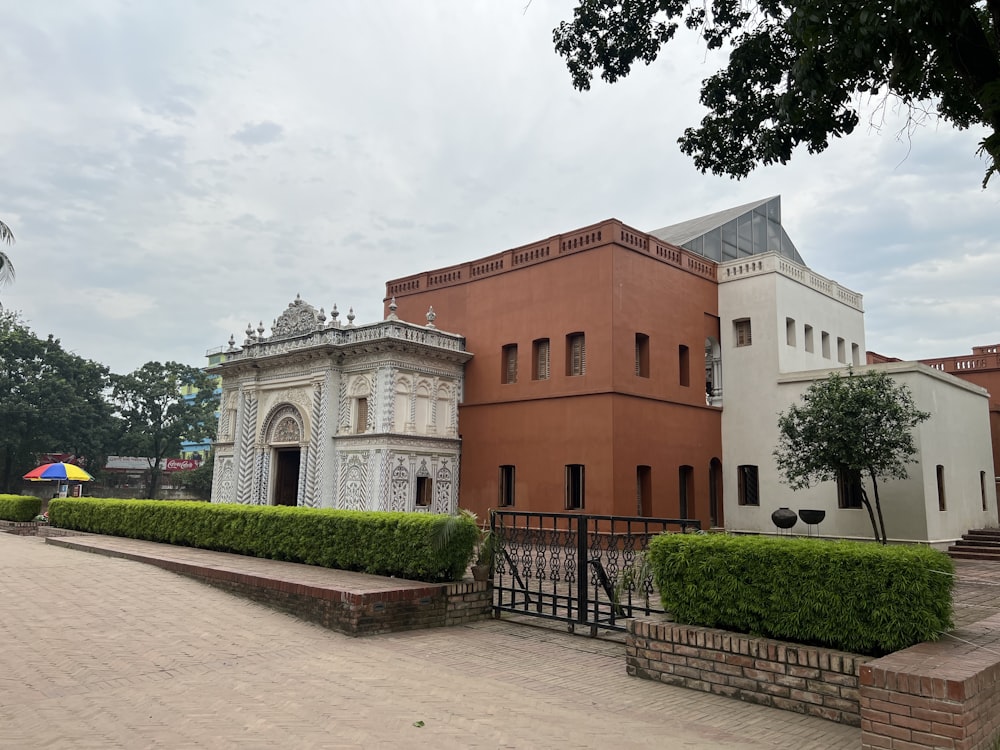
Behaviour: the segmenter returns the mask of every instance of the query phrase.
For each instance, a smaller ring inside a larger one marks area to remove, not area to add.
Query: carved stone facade
[[[263,326],[248,329],[242,350],[231,341],[226,361],[210,369],[223,379],[212,502],[295,505],[363,510],[383,510],[451,513],[457,509],[461,443],[458,433],[458,406],[463,394],[464,364],[471,358],[461,336],[397,320],[393,312],[383,322],[355,327],[352,312],[347,325],[339,324],[335,308],[330,322],[322,311],[297,298],[273,324],[271,336],[265,338]]]

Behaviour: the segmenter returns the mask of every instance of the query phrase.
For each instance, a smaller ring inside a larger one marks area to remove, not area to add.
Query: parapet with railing
[[[716,280],[716,264],[694,253],[662,241],[642,231],[629,227],[616,219],[610,219],[573,232],[555,235],[546,239],[464,263],[389,281],[386,286],[386,298],[401,297],[434,289],[453,286],[554,260],[572,254],[614,244],[645,255],[698,276],[712,280]]]

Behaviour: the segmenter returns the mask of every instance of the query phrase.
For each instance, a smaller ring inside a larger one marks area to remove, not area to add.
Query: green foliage
[[[214,466],[214,452],[209,451],[208,456],[196,470],[178,472],[175,476],[175,482],[197,494],[199,498],[206,500],[210,499],[213,484]]]
[[[849,369],[846,376],[834,371],[824,380],[813,383],[803,396],[801,405],[793,405],[779,417],[779,442],[774,454],[782,479],[794,489],[802,489],[818,482],[835,480],[840,471],[868,475],[873,483],[879,519],[878,526],[865,492],[862,499],[868,508],[876,540],[886,541],[886,536],[878,494],[878,479],[906,479],[907,467],[916,451],[912,433],[914,427],[929,418],[929,414],[916,408],[911,393],[905,385],[897,383],[883,371],[870,370],[859,376]]]
[[[928,547],[875,545],[861,542],[830,542],[804,539],[668,534],[652,539],[647,553],[664,606],[679,622],[828,647],[861,654],[880,655],[937,638],[952,627],[951,600],[954,567],[948,555]]]
[[[1000,15],[995,2],[972,0],[944,3],[937,0],[770,0],[749,4],[734,0],[716,0],[710,4],[688,0],[579,0],[572,22],[563,22],[554,31],[555,50],[565,58],[576,89],[588,90],[595,70],[609,83],[627,75],[635,62],[652,63],[682,24],[700,34],[709,49],[728,48],[728,65],[703,81],[700,100],[709,111],[698,128],[688,128],[679,142],[701,171],[742,178],[758,165],[788,162],[796,146],[803,143],[811,154],[824,151],[832,137],[849,135],[859,123],[860,104],[868,100],[876,111],[891,98],[906,106],[916,124],[931,118],[930,112],[961,129],[981,124],[988,132],[979,149],[987,158],[986,182],[996,170],[1000,157]]]
[[[15,271],[9,256],[4,252],[0,251],[0,287],[4,286],[8,283],[13,282],[15,278]],[[14,235],[8,226],[0,220],[0,241],[8,244],[12,244],[14,240]]]
[[[146,494],[151,498],[157,497],[161,472],[160,463],[162,459],[179,453],[182,440],[198,441],[214,437],[218,397],[215,393],[215,380],[201,369],[175,362],[149,362],[129,375],[113,375],[111,399],[124,423],[121,448],[126,454],[148,458],[150,466],[150,483]]]
[[[103,464],[117,426],[103,394],[108,384],[107,367],[64,351],[59,340],[50,336],[45,340],[40,339],[12,312],[0,310],[0,462],[0,490],[15,490],[20,487],[22,475],[36,466],[38,454],[50,452],[70,453],[85,459],[85,466],[92,474]]]
[[[15,495],[6,495],[0,494],[0,520],[23,522],[31,521],[41,512],[41,501],[38,497]]]
[[[427,581],[459,580],[464,574],[477,534],[475,524],[466,519],[428,514],[347,511],[290,507],[171,501],[76,498],[51,500],[49,507],[50,523],[58,527],[295,562],[380,575]],[[452,526],[446,543],[441,543],[440,527],[445,524]]]

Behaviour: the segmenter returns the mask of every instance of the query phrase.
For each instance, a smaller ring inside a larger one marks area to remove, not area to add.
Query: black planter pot
[[[816,525],[822,522],[825,518],[826,512],[825,510],[810,509],[800,509],[798,514],[802,521],[808,525]]]
[[[773,523],[780,529],[791,529],[797,522],[798,518],[795,512],[786,507],[782,507],[772,513],[771,518]]]

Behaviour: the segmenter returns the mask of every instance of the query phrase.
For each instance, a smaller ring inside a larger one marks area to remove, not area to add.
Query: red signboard
[[[165,460],[164,471],[168,472],[179,471],[187,471],[197,469],[200,465],[200,461],[193,459],[183,459],[171,458]]]

